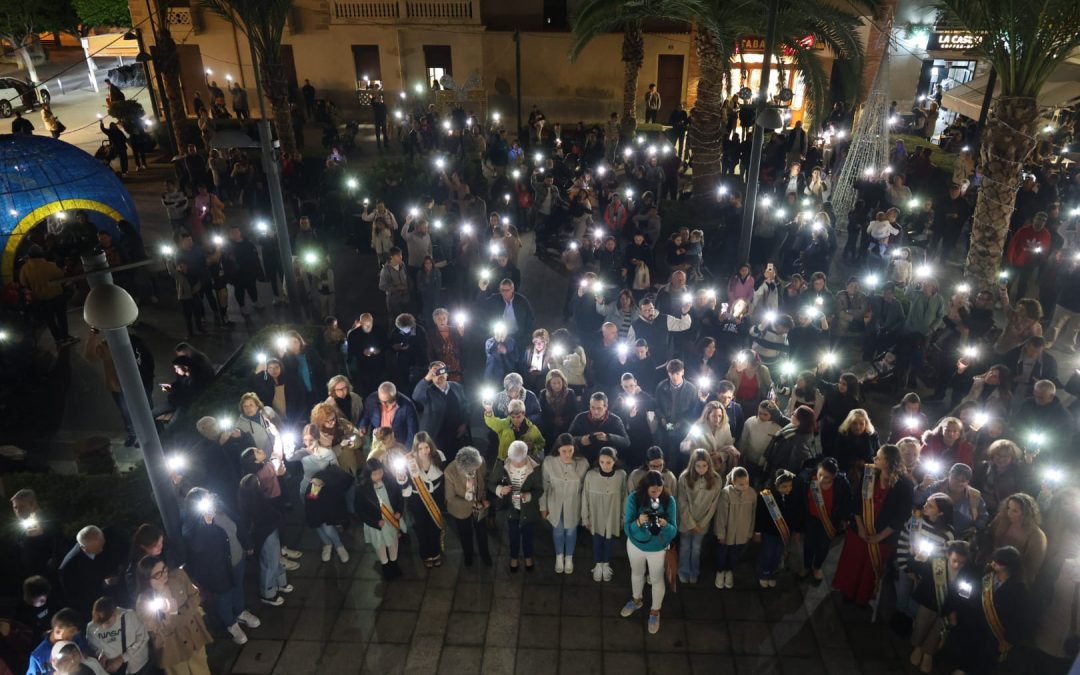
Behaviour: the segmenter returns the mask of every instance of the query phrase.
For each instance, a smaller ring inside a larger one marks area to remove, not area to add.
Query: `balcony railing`
[[[344,24],[379,23],[412,23],[419,24],[430,23],[479,24],[478,0],[368,0],[370,1],[332,2],[331,23]]]

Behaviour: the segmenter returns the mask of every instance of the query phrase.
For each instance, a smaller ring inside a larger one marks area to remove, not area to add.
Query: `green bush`
[[[145,116],[145,110],[141,103],[136,100],[126,99],[128,100],[116,101],[112,102],[108,109],[108,114],[119,121],[127,128],[141,128],[142,124],[142,120]]]
[[[27,487],[35,492],[44,516],[59,525],[64,536],[73,540],[78,530],[87,525],[109,526],[128,536],[143,522],[159,520],[149,480],[143,465],[139,464],[134,470],[121,474],[91,475],[64,475],[53,473],[16,473],[5,476],[4,483],[10,494]],[[4,531],[10,534],[15,531],[15,527],[5,527]]]

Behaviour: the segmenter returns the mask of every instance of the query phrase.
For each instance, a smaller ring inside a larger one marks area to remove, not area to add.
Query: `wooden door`
[[[661,106],[657,120],[660,124],[666,124],[671,112],[675,109],[676,105],[682,102],[684,97],[683,79],[684,59],[683,55],[658,55],[656,84],[661,97]]]

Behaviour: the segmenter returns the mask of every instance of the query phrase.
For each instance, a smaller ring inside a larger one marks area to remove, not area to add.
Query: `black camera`
[[[662,515],[659,499],[651,499],[649,509],[645,512],[647,516],[647,521],[645,526],[652,536],[659,536],[662,530],[662,526],[659,521]]]

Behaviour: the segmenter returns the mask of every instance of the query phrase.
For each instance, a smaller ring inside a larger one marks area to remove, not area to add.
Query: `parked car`
[[[39,85],[37,89],[27,82],[18,78],[2,77],[0,81],[0,116],[7,118],[11,117],[16,110],[25,111],[33,111],[42,103],[47,103],[52,99],[46,87]]]

